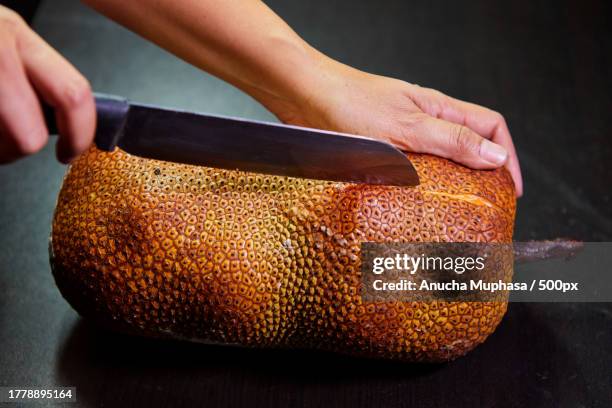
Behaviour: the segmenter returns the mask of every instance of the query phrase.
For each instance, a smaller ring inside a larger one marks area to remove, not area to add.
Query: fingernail
[[[508,157],[508,154],[505,148],[488,140],[484,139],[480,147],[480,157],[489,162],[497,165],[501,165],[505,163]]]

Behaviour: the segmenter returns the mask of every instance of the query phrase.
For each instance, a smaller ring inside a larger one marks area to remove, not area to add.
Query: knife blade
[[[288,125],[168,109],[155,106],[135,103],[116,96],[95,94],[98,119],[95,140],[97,147],[103,150],[112,151],[117,147],[131,154],[146,158],[226,169],[294,177],[347,182],[403,186],[419,185],[417,172],[405,154],[390,144],[365,137]]]

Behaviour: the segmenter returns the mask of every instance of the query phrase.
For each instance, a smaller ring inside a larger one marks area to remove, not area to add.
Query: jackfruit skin
[[[343,183],[272,176],[163,162],[132,156],[118,149],[111,153],[92,148],[71,165],[65,177],[54,215],[50,245],[52,270],[61,293],[80,314],[115,330],[155,337],[165,337],[257,347],[312,348],[361,356],[423,362],[448,361],[464,354],[485,340],[495,329],[506,311],[507,302],[363,302],[360,293],[360,242],[512,242],[515,202],[512,180],[506,170],[474,171],[435,156],[409,154],[422,182],[418,187],[396,187]],[[512,265],[505,265],[504,277],[511,279]]]

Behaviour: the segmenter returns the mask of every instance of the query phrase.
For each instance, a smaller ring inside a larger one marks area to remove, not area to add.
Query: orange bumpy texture
[[[92,148],[71,165],[61,189],[53,222],[51,250],[53,273],[63,295],[82,315],[119,330],[146,335],[264,347],[316,348],[358,355],[416,361],[444,361],[465,354],[492,333],[506,311],[507,303],[411,302],[364,302],[360,295],[360,243],[364,241],[385,242],[411,242],[462,241],[511,242],[515,210],[514,189],[506,170],[474,171],[437,157],[410,154],[422,182],[418,187],[407,188],[353,184],[272,176],[170,163],[138,158],[119,150],[109,153]]]

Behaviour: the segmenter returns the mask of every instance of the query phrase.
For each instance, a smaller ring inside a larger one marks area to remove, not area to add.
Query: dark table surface
[[[102,331],[81,320],[59,294],[52,279],[47,258],[47,241],[54,204],[65,169],[54,161],[52,144],[39,154],[0,169],[0,385],[77,386],[78,406],[286,406],[298,405],[396,406],[605,407],[612,406],[612,305],[590,303],[512,304],[498,330],[481,346],[464,358],[443,365],[411,365],[359,360],[313,352],[259,351],[135,339]],[[518,147],[525,178],[525,196],[519,201],[516,240],[564,237],[606,242],[612,239],[612,39],[610,1],[473,1],[469,2],[318,0],[275,0],[267,2],[312,44],[340,60],[366,70],[397,77],[499,110],[506,116]],[[273,117],[250,98],[222,82],[199,71],[105,19],[73,0],[44,1],[34,19],[34,28],[88,77],[97,91],[120,94],[134,100],[271,121]]]

